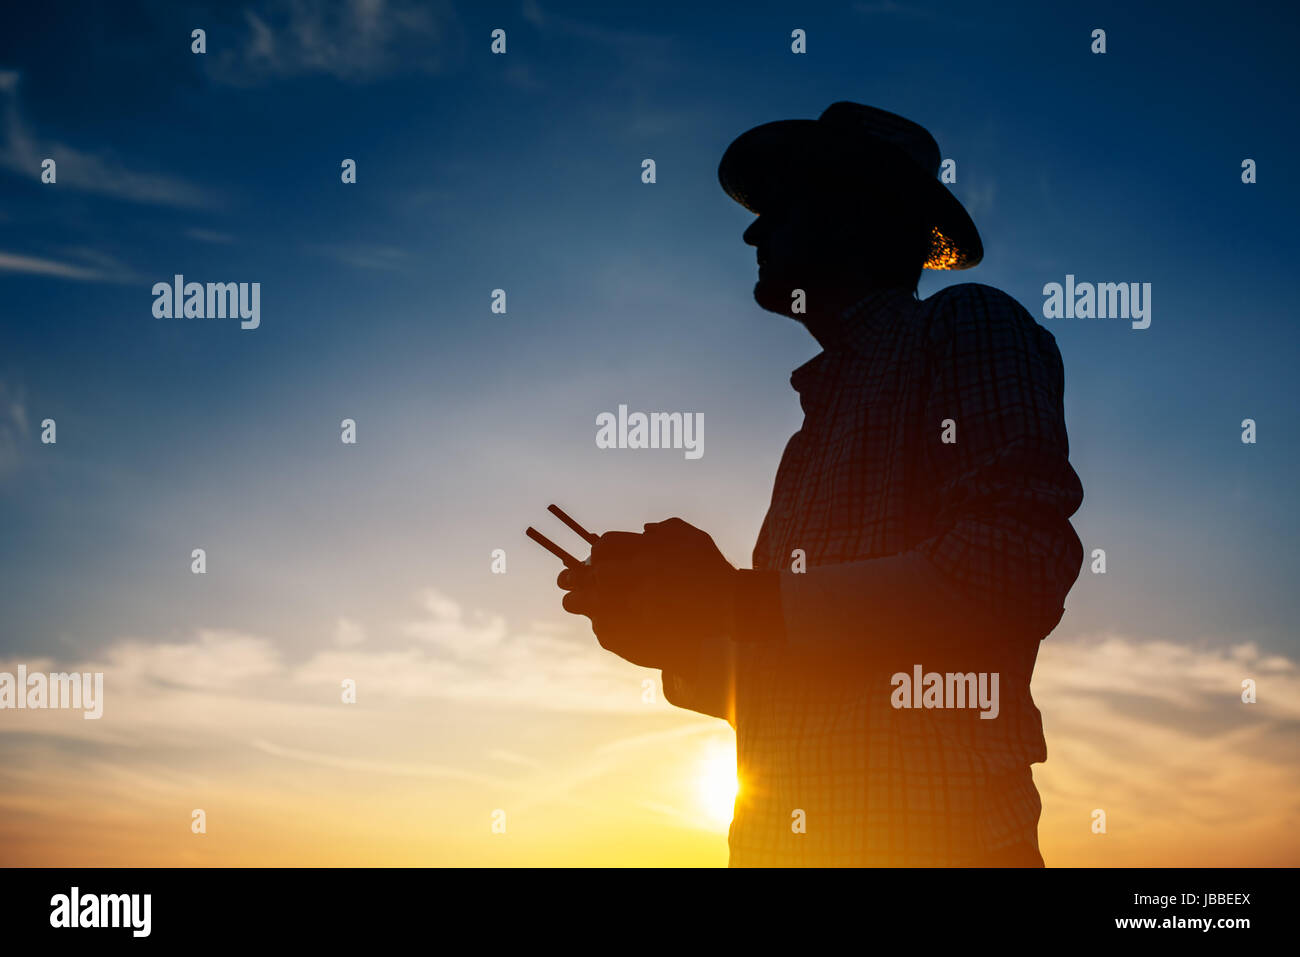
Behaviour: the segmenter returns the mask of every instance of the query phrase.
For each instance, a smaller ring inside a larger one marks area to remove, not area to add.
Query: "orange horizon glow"
[[[298,666],[285,665],[265,641],[211,632],[195,643],[157,646],[126,642],[86,668],[106,671],[104,719],[86,722],[77,712],[13,711],[0,715],[0,862],[16,866],[726,866],[730,803],[735,793],[734,734],[725,722],[674,709],[659,697],[658,674],[623,664],[590,645],[544,634],[491,653],[521,661],[504,685],[459,683],[465,697],[428,696],[444,664],[431,655],[362,652],[358,646],[327,648]],[[1230,652],[1196,651],[1161,642],[1132,642],[1112,636],[1058,640],[1043,645],[1033,691],[1045,720],[1049,760],[1033,769],[1044,804],[1039,841],[1048,866],[1286,866],[1300,858],[1290,819],[1297,779],[1294,742],[1286,731],[1300,700],[1295,664],[1242,646]],[[361,694],[355,707],[337,704],[336,675],[356,675]],[[1242,704],[1236,687],[1243,673],[1259,678],[1261,703]],[[557,657],[529,689],[533,653]],[[1090,832],[1095,808],[1106,810],[1107,834]],[[459,610],[430,601],[434,615],[451,622]],[[205,811],[207,833],[190,832],[195,808]],[[495,811],[505,811],[505,833],[491,829]]]

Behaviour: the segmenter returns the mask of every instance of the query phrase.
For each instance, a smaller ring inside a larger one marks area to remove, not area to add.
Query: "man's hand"
[[[726,561],[708,534],[676,517],[663,522],[647,524],[643,533],[608,532],[593,545],[589,566],[561,571],[556,583],[567,591],[562,604],[568,612],[589,616],[600,645],[637,665],[668,670],[688,663],[702,639],[731,633],[736,569]]]

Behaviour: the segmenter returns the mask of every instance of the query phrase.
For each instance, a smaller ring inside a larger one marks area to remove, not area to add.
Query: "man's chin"
[[[786,283],[760,278],[756,283],[753,290],[753,296],[757,304],[763,309],[789,317],[799,318],[791,314],[793,287]]]

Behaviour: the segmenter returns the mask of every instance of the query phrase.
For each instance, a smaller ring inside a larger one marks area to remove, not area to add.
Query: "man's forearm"
[[[701,642],[687,665],[663,668],[662,677],[664,698],[674,706],[726,720],[735,727],[735,684],[737,645],[727,636],[718,636]]]
[[[847,664],[855,658],[893,663],[951,660],[979,656],[990,650],[971,639],[998,626],[978,604],[959,594],[922,555],[912,552],[876,559],[811,567],[805,572],[742,572],[737,581],[737,625],[732,637],[739,642],[777,642],[813,657],[828,655]],[[1016,632],[1016,622],[1005,622],[1005,631]]]
[[[854,668],[880,666],[901,670],[914,665],[999,668],[1013,660],[1007,654],[1031,636],[1032,622],[993,617],[986,608],[957,591],[922,554],[910,552],[878,559],[814,566],[803,572],[736,569],[728,592],[717,599],[726,607],[725,635],[705,640],[677,666],[664,668],[664,695],[673,705],[734,721],[736,658],[756,646],[782,646],[789,654],[784,658],[789,667],[838,672],[847,677]]]

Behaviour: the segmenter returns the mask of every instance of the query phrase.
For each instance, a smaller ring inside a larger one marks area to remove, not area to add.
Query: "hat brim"
[[[952,193],[936,178],[917,168],[886,141],[849,140],[816,120],[794,119],[761,124],[738,137],[726,150],[717,170],[721,186],[729,196],[756,215],[819,185],[816,180],[835,168],[841,173],[860,167],[862,177],[870,177],[883,161],[891,164],[892,175],[902,175],[925,213],[932,232],[931,251],[924,268],[939,270],[967,269],[982,261],[982,241],[970,216]]]

